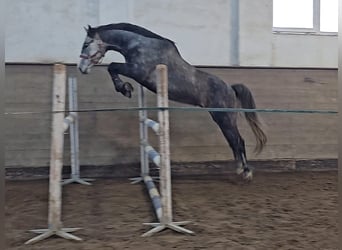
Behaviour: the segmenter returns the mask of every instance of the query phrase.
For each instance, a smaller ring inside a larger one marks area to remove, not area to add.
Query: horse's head
[[[81,58],[78,67],[80,71],[84,74],[90,73],[89,72],[92,66],[100,62],[100,61],[104,56],[106,51],[106,47],[104,42],[101,39],[99,35],[94,28],[91,28],[88,24],[88,28],[85,28],[85,29],[87,33],[85,40],[83,44],[81,53],[80,58]]]

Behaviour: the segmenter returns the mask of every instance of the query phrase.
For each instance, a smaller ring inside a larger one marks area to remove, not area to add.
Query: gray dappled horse
[[[111,63],[108,68],[116,90],[129,98],[133,89],[131,84],[120,79],[119,74],[131,78],[151,91],[156,93],[156,77],[155,70],[157,64],[164,64],[168,66],[169,96],[171,100],[201,107],[218,108],[235,108],[240,104],[243,108],[254,109],[255,103],[250,90],[242,84],[229,85],[216,76],[199,70],[185,61],[181,56],[173,41],[160,36],[144,28],[127,23],[120,23],[86,28],[87,34],[81,51],[79,68],[82,73],[87,74],[92,66],[100,61],[108,50],[115,50],[124,56],[126,63]],[[237,125],[237,112],[209,112],[213,119],[217,123],[233,151],[234,157],[237,162],[237,173],[242,175],[247,180],[252,180],[252,171],[247,165],[245,143],[239,132]],[[260,153],[267,140],[265,133],[262,130],[256,112],[246,112],[245,116],[256,138],[255,152]]]

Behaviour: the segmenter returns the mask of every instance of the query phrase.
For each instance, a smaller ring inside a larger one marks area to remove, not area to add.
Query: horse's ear
[[[90,27],[89,23],[87,27],[84,27],[84,28],[87,33],[91,30],[91,25]]]

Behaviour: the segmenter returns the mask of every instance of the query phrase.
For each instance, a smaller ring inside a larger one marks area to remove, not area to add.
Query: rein
[[[85,59],[89,59],[87,60],[93,61],[93,59],[99,54],[100,54],[102,58],[104,56],[100,50],[99,49],[96,53],[90,56],[85,54],[81,54],[80,57],[80,58]]]

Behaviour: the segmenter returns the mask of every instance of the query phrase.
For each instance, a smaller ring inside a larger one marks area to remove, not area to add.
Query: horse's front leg
[[[119,74],[110,73],[111,77],[115,87],[116,91],[121,93],[125,96],[129,98],[131,98],[131,97],[133,90],[133,86],[128,82],[123,82],[119,76],[117,75]]]
[[[125,96],[129,98],[131,98],[131,97],[133,90],[133,86],[128,82],[123,82],[121,78],[120,78],[118,74],[122,74],[129,77],[129,76],[123,73],[127,71],[124,69],[126,66],[126,64],[122,63],[111,63],[108,67],[108,71],[111,76],[113,83],[115,87],[116,91],[121,93]]]

